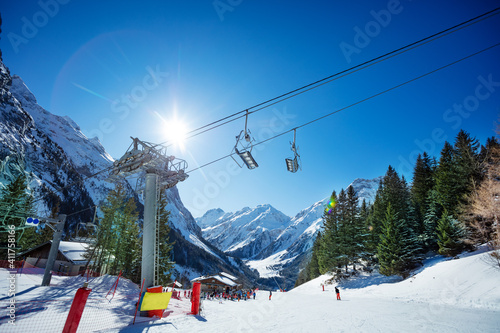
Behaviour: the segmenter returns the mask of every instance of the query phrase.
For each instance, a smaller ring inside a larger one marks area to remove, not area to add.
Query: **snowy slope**
[[[267,299],[270,291],[259,290],[255,300],[235,302],[203,300],[201,316],[188,315],[190,304],[189,299],[172,300],[167,309],[168,317],[148,322],[142,318],[132,326],[134,310],[138,288],[126,281],[119,285],[115,299],[97,312],[86,308],[82,318],[82,333],[95,331],[132,333],[141,332],[249,332],[466,332],[497,332],[500,325],[500,270],[489,266],[486,260],[488,253],[476,253],[459,259],[451,260],[440,257],[433,258],[413,277],[404,281],[373,275],[352,280],[340,286],[342,301],[336,301],[333,285],[326,284],[324,292],[322,286],[330,277],[325,274],[286,293],[273,292],[271,300]],[[7,316],[0,316],[0,331],[5,332],[26,332],[27,327],[42,333],[58,331],[70,305],[60,306],[64,299],[70,300],[85,279],[54,277],[55,285],[48,288],[35,287],[42,278],[24,275],[17,278],[18,292],[18,305],[33,304],[35,311],[18,315],[15,326],[6,326]],[[112,276],[91,280],[89,287],[97,291],[90,294],[90,299],[104,296],[114,280]],[[7,294],[8,286],[7,271],[0,268],[0,306],[5,309],[9,300]],[[91,307],[95,307],[96,301],[92,300]]]

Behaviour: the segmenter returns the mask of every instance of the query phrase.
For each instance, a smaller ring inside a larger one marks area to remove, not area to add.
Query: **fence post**
[[[199,282],[195,282],[193,283],[192,302],[192,307],[191,312],[193,315],[197,315],[199,313],[200,297],[201,283]]]
[[[84,283],[83,287],[78,289],[76,293],[69,312],[63,331],[63,333],[76,333],[87,299],[92,289],[88,288],[87,289],[88,283]]]

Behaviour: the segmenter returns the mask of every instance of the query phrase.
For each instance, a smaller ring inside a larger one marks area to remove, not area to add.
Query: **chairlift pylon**
[[[292,143],[291,141],[291,150],[292,150],[294,154],[294,158],[286,158],[285,160],[287,168],[288,171],[294,173],[298,171],[301,167],[299,164],[300,155],[298,153],[298,148],[296,145],[296,129],[294,129],[294,138]]]
[[[236,143],[233,150],[237,155],[239,155],[242,160],[248,169],[255,169],[258,165],[251,153],[253,146],[252,142],[255,140],[250,136],[251,133],[247,126],[248,118],[248,110],[246,110],[245,129],[240,132],[236,137]],[[242,167],[231,155],[231,157],[240,168]]]

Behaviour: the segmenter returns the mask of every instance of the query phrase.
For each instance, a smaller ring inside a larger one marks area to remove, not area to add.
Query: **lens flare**
[[[336,204],[336,202],[335,198],[331,197],[331,198],[325,209],[325,211],[327,214],[331,214],[332,213],[334,208]]]

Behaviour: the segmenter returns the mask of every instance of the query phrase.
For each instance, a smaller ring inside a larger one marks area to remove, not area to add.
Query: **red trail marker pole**
[[[200,282],[194,282],[193,285],[192,299],[192,303],[191,314],[196,315],[200,314],[199,313],[200,298],[201,284]]]
[[[69,312],[65,325],[63,329],[63,333],[76,333],[82,314],[83,313],[88,296],[93,289],[87,288],[88,283],[84,283],[83,287],[78,289],[76,293]]]

